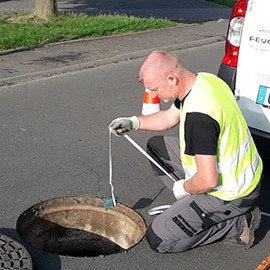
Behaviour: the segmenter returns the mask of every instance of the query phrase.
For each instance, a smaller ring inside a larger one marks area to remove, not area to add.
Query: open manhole
[[[132,209],[120,203],[113,208],[107,209],[103,208],[104,198],[93,196],[84,196],[82,197],[70,197],[56,198],[39,203],[31,207],[21,214],[17,221],[17,230],[21,237],[37,249],[61,255],[76,256],[91,256],[107,255],[127,250],[137,245],[144,236],[146,230],[146,226],[142,217]]]

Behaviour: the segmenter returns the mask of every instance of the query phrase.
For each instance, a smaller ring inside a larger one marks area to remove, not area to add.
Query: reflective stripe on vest
[[[232,192],[236,190],[237,189],[243,189],[245,190],[250,184],[254,177],[256,170],[259,168],[260,164],[260,158],[258,154],[257,154],[254,159],[251,165],[248,169],[244,171],[244,173],[239,176],[237,180],[233,183],[230,183],[230,185],[216,186],[213,190],[224,190]]]
[[[233,166],[234,168],[239,160],[239,159],[243,158],[246,153],[250,150],[251,146],[250,144],[252,140],[249,130],[247,130],[248,137],[241,143],[236,153],[233,155],[228,159],[218,163],[217,168],[218,166],[218,173],[222,174],[230,171]]]

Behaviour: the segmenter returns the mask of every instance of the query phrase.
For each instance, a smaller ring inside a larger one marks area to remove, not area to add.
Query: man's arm
[[[192,178],[188,180],[184,183],[184,187],[185,191],[192,194],[193,193],[206,193],[208,192],[218,184],[218,178],[217,163],[216,156],[214,155],[195,155],[195,160],[197,168],[197,172]]]
[[[153,114],[145,116],[142,115],[138,117],[139,119],[140,124],[139,125],[139,129],[145,130],[160,131],[166,130],[175,126],[179,123],[180,119],[180,114],[179,109],[176,108],[174,104],[172,104],[170,108],[166,110],[163,110]]]

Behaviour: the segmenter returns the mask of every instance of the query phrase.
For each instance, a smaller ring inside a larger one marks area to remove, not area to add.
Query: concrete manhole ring
[[[114,207],[106,210],[103,206],[105,199],[95,196],[83,196],[81,197],[66,197],[56,198],[39,203],[31,207],[22,213],[17,221],[17,230],[21,237],[37,249],[61,255],[76,256],[91,256],[107,255],[127,250],[138,244],[145,235],[146,225],[142,217],[132,209],[125,205],[119,203]]]
[[[10,238],[4,235],[0,235],[0,269],[15,270],[31,270],[32,268],[32,260],[29,254],[25,248],[21,244]]]

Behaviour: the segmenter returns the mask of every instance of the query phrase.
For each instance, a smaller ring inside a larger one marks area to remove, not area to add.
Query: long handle
[[[114,189],[112,181],[112,145],[111,140],[112,142],[111,137],[111,130],[109,130],[109,183],[111,187],[111,193],[112,203],[112,207],[116,206],[116,200],[114,194]],[[111,208],[110,205],[106,208]],[[109,203],[107,204],[110,204],[110,200],[108,200]]]
[[[147,158],[156,166],[162,171],[170,178],[175,182],[178,181],[172,177],[162,166],[158,163],[146,152],[132,139],[126,134],[123,134],[124,137],[138,150]]]

